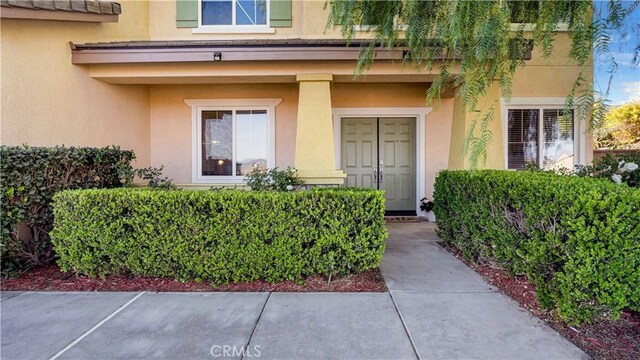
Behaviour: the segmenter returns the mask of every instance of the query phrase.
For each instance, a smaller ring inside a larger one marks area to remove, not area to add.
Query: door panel
[[[347,175],[345,185],[351,187],[361,187],[378,188],[385,190],[386,204],[387,211],[415,211],[416,196],[415,169],[415,118],[343,118],[341,122],[341,133],[342,137],[341,152],[341,160],[342,168]],[[374,171],[380,171],[382,175],[377,183],[374,176]]]
[[[383,175],[383,180],[380,185],[386,192],[386,207],[388,211],[399,211],[414,210],[416,202],[415,165],[415,120],[412,118],[379,118],[380,127],[385,130],[380,136],[380,142],[384,144],[380,149],[380,157],[383,161],[379,165]]]
[[[377,159],[377,125],[376,118],[346,118],[342,120],[342,139],[341,158],[342,168],[347,175],[346,182],[346,186],[353,187],[362,187],[377,188],[377,185],[374,181],[374,170]]]

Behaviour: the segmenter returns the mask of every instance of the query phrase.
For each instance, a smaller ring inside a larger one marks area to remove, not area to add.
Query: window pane
[[[231,176],[233,164],[232,161],[233,154],[232,129],[232,110],[227,110],[223,111],[202,111],[202,175],[213,176]]]
[[[266,25],[266,0],[236,0],[236,25]]]
[[[507,3],[511,13],[511,23],[536,23],[538,18],[539,8],[539,0],[509,0]]]
[[[232,0],[202,0],[202,25],[232,25]]]
[[[508,169],[524,169],[527,164],[538,164],[538,128],[539,110],[535,109],[509,109],[508,114]]]
[[[572,113],[567,116],[563,116],[563,109],[543,110],[543,134],[544,138],[543,161],[543,168],[547,169],[556,168],[564,168],[573,169],[574,165],[574,138],[573,115]]]
[[[267,156],[268,152],[267,143],[267,112],[264,110],[253,110],[251,111],[236,111],[236,130],[237,144],[236,153],[237,175],[245,175],[251,172],[253,168],[267,169]]]

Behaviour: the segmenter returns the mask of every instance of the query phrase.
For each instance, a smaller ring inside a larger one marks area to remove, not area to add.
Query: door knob
[[[373,168],[373,182],[376,183],[378,182],[378,172],[377,168]]]
[[[383,169],[381,167],[379,170],[378,179],[379,183],[383,183],[384,181],[383,173]]]

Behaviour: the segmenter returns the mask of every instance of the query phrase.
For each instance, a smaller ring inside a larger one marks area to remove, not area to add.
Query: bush
[[[268,170],[257,168],[251,171],[244,179],[251,190],[258,191],[263,191],[267,190],[272,191],[284,191],[293,190],[294,188],[304,184],[304,181],[297,176],[296,169],[289,167],[285,170],[280,170],[276,167]]]
[[[161,190],[177,190],[178,188],[174,183],[172,179],[162,176],[164,169],[164,164],[158,168],[152,167],[142,168],[133,170],[132,175],[136,177],[147,182],[147,186],[152,189]]]
[[[107,148],[77,148],[55,147],[51,148],[20,146],[1,146],[0,150],[1,158],[0,171],[1,175],[0,192],[2,207],[2,241],[0,249],[1,253],[3,273],[45,263],[51,259],[53,254],[48,234],[52,227],[53,217],[50,205],[51,199],[55,192],[66,189],[97,188],[109,188],[121,186],[130,180],[131,169],[130,161],[135,158],[134,152],[121,150],[117,147]]]
[[[548,308],[555,308],[562,318],[574,323],[592,320],[599,317],[617,318],[623,308],[640,309],[640,205],[640,191],[598,179],[563,176],[542,172],[473,171],[443,171],[437,177],[435,187],[435,211],[437,218],[439,237],[459,248],[465,256],[479,262],[492,259],[513,273],[523,273],[535,284],[541,304]]]
[[[640,156],[640,149],[638,152],[626,154],[618,154],[614,156],[610,154],[606,154],[602,159],[593,159],[593,165],[582,165],[578,166],[575,174],[582,177],[586,176],[606,179],[612,181],[620,183],[624,183],[632,187],[640,188]]]
[[[85,190],[61,192],[54,197],[55,226],[52,237],[62,270],[97,276],[131,273],[137,275],[181,279],[208,280],[215,284],[263,279],[273,282],[287,279],[297,281],[310,274],[348,274],[376,267],[381,259],[387,234],[384,224],[384,194],[372,190],[328,189],[294,192],[254,192],[239,190],[217,191],[160,191],[125,189],[108,190]]]

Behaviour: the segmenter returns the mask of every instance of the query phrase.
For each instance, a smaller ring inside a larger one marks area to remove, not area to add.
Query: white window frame
[[[276,30],[270,27],[270,0],[265,0],[266,10],[266,24],[262,25],[236,25],[236,0],[230,0],[232,3],[232,25],[208,25],[202,24],[202,0],[198,0],[198,27],[193,29],[192,28],[192,33],[201,33],[205,34],[218,33],[274,33]]]
[[[275,165],[275,107],[283,100],[280,98],[273,98],[269,99],[231,99],[227,100],[215,99],[185,99],[184,102],[192,108],[192,183],[197,184],[244,184],[244,177],[236,175],[226,176],[222,176],[202,175],[202,153],[201,138],[202,134],[201,119],[203,111],[211,111],[230,110],[234,111],[243,110],[265,110],[267,114],[267,167],[272,169]],[[237,143],[236,136],[236,118],[234,117],[232,125],[233,142],[233,157],[235,160]]]
[[[372,31],[374,30],[374,26],[368,25],[354,25],[354,30],[358,32],[367,32]],[[400,31],[406,31],[408,27],[409,26],[402,24],[400,24],[398,20],[398,16],[394,17],[394,29]]]
[[[527,98],[512,98],[508,104],[504,98],[501,99],[501,108],[503,132],[503,142],[505,158],[505,169],[515,171],[515,169],[509,169],[508,136],[508,110],[535,109],[540,112],[538,122],[538,166],[542,166],[544,150],[543,110],[552,110],[563,109],[566,99],[561,97],[551,98],[525,97]],[[585,165],[585,126],[583,122],[579,122],[576,118],[574,109],[573,123],[574,139],[574,165]]]

